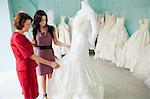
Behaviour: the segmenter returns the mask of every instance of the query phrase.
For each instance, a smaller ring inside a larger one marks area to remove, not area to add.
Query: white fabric
[[[69,21],[68,23],[70,35],[71,42],[72,40],[72,24],[74,17],[72,16],[73,17],[68,17]]]
[[[140,26],[138,30],[128,39],[124,46],[122,51],[122,55],[118,64],[120,64],[117,66],[124,67],[130,69],[131,73],[133,71],[135,66],[139,60],[141,56],[142,50],[143,52],[144,47],[148,45],[150,41],[150,37],[148,36],[150,36],[148,28],[148,25],[149,23],[147,19],[144,19],[139,21],[139,26]]]
[[[97,17],[97,26],[98,32],[101,31],[104,25],[104,15],[98,14]]]
[[[140,78],[144,79],[147,85],[149,85],[150,88],[150,81],[147,80],[150,80],[150,44],[145,48],[144,49],[142,55],[142,56],[138,62],[138,63],[135,67],[133,71],[135,73],[133,74]]]
[[[97,16],[95,12],[94,11],[93,9],[93,13],[91,17],[90,16],[91,30],[91,34],[89,36],[90,49],[93,50],[95,49],[95,43],[98,33],[97,19]]]
[[[88,49],[94,50],[95,48],[95,43],[98,33],[97,18],[97,14],[96,13],[90,5],[89,6],[88,0],[83,0],[81,3],[81,9],[89,12],[90,14],[90,18],[89,16],[90,22],[90,27],[88,28],[90,28],[88,32],[88,37],[89,35],[88,39],[89,38],[88,40],[90,45],[90,48]]]
[[[119,55],[122,50],[123,46],[129,37],[125,27],[124,26],[124,17],[118,17],[116,20],[116,22],[112,29],[111,29],[109,34],[106,39],[105,46],[105,52],[108,52],[104,54],[103,57],[104,59],[112,61],[113,63],[117,63],[116,62],[118,59],[120,55]]]
[[[60,24],[58,25],[59,35],[59,41],[64,43],[70,45],[71,42],[70,39],[69,27],[68,26],[65,22],[65,16],[61,16]],[[69,50],[69,48],[61,46],[61,55],[67,54]]]
[[[93,57],[98,58],[106,59],[105,58],[106,54],[107,56],[107,52],[106,48],[107,50],[106,43],[107,39],[110,34],[110,30],[111,30],[115,23],[115,16],[111,15],[106,15],[105,20],[106,18],[106,21],[103,28],[102,29],[99,33],[96,46],[95,51],[95,56]]]
[[[54,11],[53,10],[49,10],[47,13],[48,19],[48,25],[50,25],[54,27],[55,27],[56,38],[58,39],[58,30],[55,23],[54,18]],[[52,46],[54,51],[54,55],[59,59],[61,59],[61,53],[60,46],[54,44],[54,42],[52,42]]]
[[[54,19],[54,11],[52,10],[48,10],[47,14],[48,18],[48,25],[54,26],[56,29],[56,25]]]
[[[102,84],[102,80],[100,76],[96,71],[94,67],[95,66],[94,64],[90,62],[89,55],[89,49],[88,36],[88,32],[86,31],[89,31],[90,24],[89,20],[90,14],[88,11],[81,9],[76,15],[73,21],[73,35],[70,52],[66,55],[60,63],[61,67],[60,68],[55,70],[54,72],[51,80],[49,80],[48,89],[48,95],[49,99],[103,99],[104,89],[103,85]]]

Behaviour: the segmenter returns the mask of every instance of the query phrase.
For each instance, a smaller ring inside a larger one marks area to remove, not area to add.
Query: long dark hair
[[[48,31],[51,35],[53,39],[53,36],[54,38],[53,33],[55,30],[56,29],[52,26],[50,26],[47,24],[48,20],[46,13],[42,10],[38,10],[34,16],[33,27],[33,37],[34,45],[37,46],[36,35],[39,30],[40,33],[40,24],[42,17],[42,16],[46,16],[46,23],[45,27],[49,28],[48,29]]]

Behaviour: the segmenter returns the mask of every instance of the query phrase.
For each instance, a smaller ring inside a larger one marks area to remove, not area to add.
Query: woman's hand
[[[51,67],[56,69],[60,67],[60,65],[58,63],[50,61],[49,63],[49,67],[50,65]]]
[[[66,44],[65,47],[70,48],[71,46]]]
[[[60,67],[61,66],[57,63],[53,61],[49,61],[45,59],[34,54],[30,56],[30,60],[31,59],[35,60],[43,64],[51,66],[51,67],[56,69]]]

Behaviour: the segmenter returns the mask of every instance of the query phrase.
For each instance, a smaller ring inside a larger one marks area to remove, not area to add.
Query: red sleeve
[[[31,43],[25,36],[21,35],[17,35],[15,41],[17,47],[23,56],[24,58],[28,58],[32,55],[34,54],[33,47]]]

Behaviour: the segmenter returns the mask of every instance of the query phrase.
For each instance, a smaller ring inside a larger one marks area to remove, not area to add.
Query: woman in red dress
[[[34,53],[32,44],[23,34],[29,30],[32,20],[32,18],[28,15],[25,13],[18,13],[15,17],[14,21],[14,25],[15,31],[12,35],[10,43],[15,57],[16,59],[16,67],[18,78],[20,82],[24,96],[25,99],[34,99],[39,95],[38,91],[38,87],[36,71],[35,69],[37,65],[36,61],[40,62],[41,63],[45,64],[54,68],[58,68],[59,66],[56,62],[48,61],[40,57],[35,55]]]

